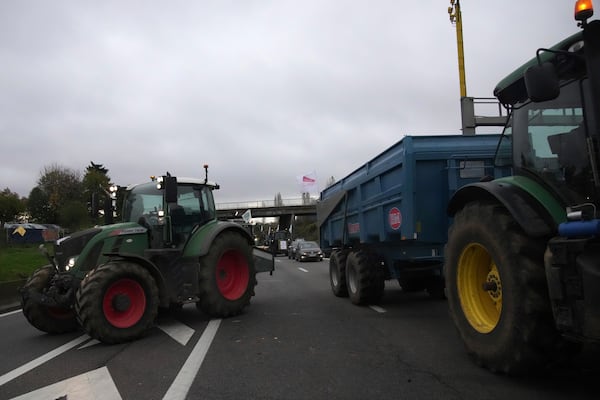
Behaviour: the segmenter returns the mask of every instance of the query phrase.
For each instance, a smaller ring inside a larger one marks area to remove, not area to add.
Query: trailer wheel
[[[556,360],[556,356],[567,351],[568,345],[555,330],[546,284],[543,260],[545,241],[527,237],[511,215],[501,205],[471,203],[455,215],[454,222],[450,229],[446,252],[445,272],[447,293],[451,315],[468,352],[477,363],[495,372],[517,375],[529,371],[541,370],[542,366]]]
[[[243,236],[236,232],[231,231],[222,233],[214,239],[207,255],[200,259],[199,281],[200,291],[200,300],[196,303],[198,308],[205,313],[214,317],[227,317],[239,314],[249,304],[256,285],[256,274],[254,266],[251,247]]]
[[[76,297],[76,305],[77,317],[81,325],[90,336],[104,343],[112,344],[134,340],[144,335],[153,324],[158,312],[158,291],[157,286],[153,278],[147,270],[141,266],[130,262],[112,262],[97,268],[89,273],[82,282]]]
[[[336,250],[331,253],[329,264],[329,272],[331,288],[334,295],[338,297],[348,297],[348,293],[346,281],[346,264],[348,252],[345,250]]]
[[[382,275],[373,261],[366,252],[360,250],[350,252],[347,259],[346,266],[346,270],[347,288],[350,299],[354,305],[362,305],[379,302],[383,294],[385,282]]]
[[[59,334],[74,331],[78,329],[78,325],[75,313],[72,309],[67,309],[59,307],[52,307],[44,305],[32,298],[43,293],[49,286],[52,279],[56,272],[55,268],[51,265],[46,265],[33,272],[21,290],[22,295],[21,302],[23,313],[26,318],[32,326],[44,332],[52,334]]]

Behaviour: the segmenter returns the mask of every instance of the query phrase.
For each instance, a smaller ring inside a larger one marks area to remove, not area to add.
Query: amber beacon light
[[[593,7],[592,0],[577,0],[575,5],[574,16],[577,21],[585,21],[593,15]]]

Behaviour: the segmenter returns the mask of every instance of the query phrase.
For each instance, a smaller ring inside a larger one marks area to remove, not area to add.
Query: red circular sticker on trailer
[[[402,221],[402,216],[400,211],[398,208],[394,207],[395,208],[390,209],[388,216],[389,224],[392,229],[395,230],[399,229],[401,225]]]

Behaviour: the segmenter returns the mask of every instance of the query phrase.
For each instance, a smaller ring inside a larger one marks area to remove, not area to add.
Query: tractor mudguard
[[[479,182],[463,186],[453,196],[449,202],[447,209],[448,215],[453,216],[469,202],[478,201],[497,201],[507,209],[527,235],[531,237],[545,237],[555,235],[558,224],[566,219],[564,212],[557,200],[538,184],[525,177],[509,177],[486,182]]]
[[[165,278],[158,267],[146,258],[134,254],[120,253],[106,253],[102,255],[109,257],[108,262],[111,262],[121,260],[130,261],[141,266],[148,271],[156,283],[158,289],[159,295],[160,306],[165,307],[169,305],[169,294],[167,290],[167,284]],[[105,264],[101,264],[94,268],[95,269]]]
[[[192,232],[192,235],[186,244],[183,254],[184,257],[200,257],[207,254],[212,243],[217,236],[222,232],[226,230],[232,230],[242,235],[248,242],[249,246],[252,246],[253,239],[247,230],[237,223],[224,221],[213,221],[204,225]]]

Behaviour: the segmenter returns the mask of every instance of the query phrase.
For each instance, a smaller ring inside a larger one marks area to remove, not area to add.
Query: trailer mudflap
[[[255,266],[255,270],[257,273],[262,272],[269,272],[271,276],[275,268],[275,263],[274,254],[267,252],[254,248],[253,251],[253,257]]]

